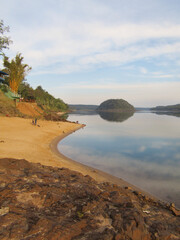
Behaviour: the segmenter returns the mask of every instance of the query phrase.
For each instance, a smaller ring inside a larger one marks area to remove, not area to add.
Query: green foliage
[[[68,107],[68,105],[64,103],[61,99],[57,99],[55,98],[46,91],[40,86],[39,86],[34,90],[29,84],[25,83],[21,83],[19,87],[19,91],[17,92],[26,100],[30,100],[28,101],[34,100],[38,103],[37,104],[45,110],[50,111],[67,111]]]
[[[22,96],[21,97],[25,99],[26,100],[30,101],[34,101],[35,99],[35,93],[33,88],[31,87],[30,86],[28,83],[21,83],[19,87],[18,93]]]
[[[9,27],[4,26],[4,24],[3,20],[0,20],[0,55],[3,55],[3,49],[9,48],[8,47],[11,42],[12,44],[12,42],[9,37],[5,36],[4,34],[7,32],[9,32]]]
[[[131,111],[134,112],[135,110],[133,106],[126,101],[122,99],[110,99],[108,100],[107,100],[100,104],[100,105],[97,109],[97,111],[107,111],[111,112],[115,111],[120,112],[127,112]]]
[[[35,95],[36,101],[38,104],[43,105],[46,110],[59,111],[66,111],[68,109],[68,105],[64,103],[61,99],[57,98],[59,99],[54,98],[53,96],[43,89],[41,88],[43,87],[39,86],[35,89]]]
[[[9,85],[13,92],[17,93],[18,91],[19,86],[25,79],[25,77],[27,74],[31,69],[28,65],[23,63],[23,59],[24,59],[20,53],[18,53],[15,58],[10,61],[8,57],[4,56],[4,64],[5,70],[3,70],[9,74],[8,79]]]

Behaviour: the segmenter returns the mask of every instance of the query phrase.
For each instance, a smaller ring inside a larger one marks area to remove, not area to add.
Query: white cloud
[[[145,146],[140,146],[138,150],[138,151],[142,153],[143,152],[147,149]]]
[[[177,61],[176,63],[179,67],[180,65],[180,61]]]
[[[72,72],[77,69],[77,64],[79,70],[84,69],[84,65],[97,65],[101,64],[118,65],[142,59],[156,57],[163,55],[174,54],[179,54],[180,50],[180,40],[178,43],[177,39],[180,39],[180,25],[156,25],[158,26],[147,24],[118,24],[111,26],[101,23],[95,21],[90,23],[77,21],[72,23],[68,21],[64,24],[59,24],[60,18],[59,21],[47,30],[47,26],[28,28],[23,27],[13,32],[14,45],[10,47],[15,54],[18,51],[22,52],[29,63],[35,70],[38,66],[46,69],[46,67],[56,64],[56,70],[61,73],[67,72]],[[156,40],[157,42],[153,44],[149,44],[149,40]],[[159,41],[162,39],[173,39],[173,41]],[[86,66],[85,69],[90,67]]]
[[[142,67],[140,67],[140,72],[144,74],[147,74],[148,72],[146,68]]]
[[[39,66],[46,71],[47,66],[56,65],[55,70],[61,73],[66,73],[84,69],[83,65],[98,64],[106,64],[115,65],[146,58],[159,56],[163,54],[170,54],[179,53],[180,45],[180,26],[179,21],[172,22],[172,14],[176,15],[178,11],[175,4],[172,12],[166,11],[172,8],[171,4],[163,8],[164,12],[159,9],[160,3],[152,0],[150,5],[146,6],[141,0],[131,2],[131,1],[121,2],[112,0],[110,5],[109,1],[79,0],[75,2],[71,0],[65,1],[64,0],[54,1],[47,0],[35,2],[18,0],[15,2],[11,0],[2,1],[1,5],[3,10],[2,15],[9,22],[11,29],[11,35],[14,43],[11,47],[13,56],[17,52],[22,52],[29,63],[36,71]],[[158,16],[160,21],[149,21],[147,17],[149,12],[153,13],[153,17]],[[162,22],[162,16],[166,20]],[[168,12],[168,17],[165,12]],[[85,69],[89,68],[86,65]]]
[[[175,76],[171,74],[165,74],[167,75],[163,74],[162,74],[160,75],[155,75],[151,77],[154,78],[163,78],[161,79],[169,78],[173,78]]]
[[[103,69],[109,69],[111,73],[114,70],[112,66],[124,68],[123,73],[128,73],[121,76],[124,82],[134,79],[137,83],[139,80],[150,81],[163,81],[163,79],[173,81],[178,80],[180,72],[178,68],[180,51],[180,22],[178,4],[165,3],[163,9],[161,6],[165,0],[161,0],[157,1],[153,0],[147,5],[142,0],[126,1],[113,0],[110,2],[106,0],[102,1],[96,0],[67,0],[49,1],[51,0],[37,1],[7,0],[1,2],[1,16],[7,25],[10,25],[10,35],[14,43],[10,47],[8,54],[14,57],[17,52],[21,52],[24,57],[24,62],[29,64],[33,69],[29,76],[33,78],[45,80],[47,74],[53,74],[55,85],[58,85],[64,74],[76,73],[76,77],[80,73],[78,81],[83,82],[85,74],[81,72],[86,72],[90,73],[95,72],[101,73],[101,78],[104,77]],[[150,106],[150,98],[152,99],[151,104],[155,103],[154,99],[158,102],[165,102],[165,97],[170,102],[177,101],[179,94],[171,85],[170,90],[170,94],[166,94],[162,91],[160,95],[163,99],[158,98],[159,93],[153,86],[149,93],[138,85],[138,88],[129,86],[125,89],[123,86],[117,85],[111,81],[112,85],[102,84],[97,81],[96,84],[84,86],[80,85],[79,90],[92,89],[101,91],[106,90],[103,96],[99,95],[92,98],[86,93],[82,94],[83,100],[91,102],[95,100],[101,101],[103,97],[112,97],[112,92],[106,93],[110,90],[115,91],[119,90],[121,94],[127,98],[125,94],[127,94],[129,99],[133,101],[135,105],[144,105],[144,100],[141,104],[140,99],[146,98],[146,104]],[[74,92],[70,92],[73,98],[81,102],[79,92],[77,97]],[[111,77],[120,82],[119,71],[114,78],[114,71]],[[71,89],[77,89],[70,85],[64,86],[65,92],[67,95],[67,86]],[[61,97],[71,102],[69,98],[63,93]],[[173,63],[177,70],[171,71],[171,67]],[[149,63],[157,67],[153,69]],[[163,89],[168,90],[164,83]],[[55,90],[57,96],[61,95]],[[157,94],[152,100],[155,92]],[[136,95],[132,92],[136,90]],[[173,96],[173,91],[177,94]],[[93,83],[96,81],[92,78]],[[146,96],[143,92],[147,92]],[[144,85],[145,88],[149,86]]]
[[[77,85],[76,83],[74,84],[71,83],[70,85],[65,83],[63,86],[65,88],[67,87],[68,89],[71,85],[71,88],[76,89],[74,88],[81,89],[108,89],[117,90],[121,90],[125,91],[126,90],[130,90],[134,91],[138,89],[143,91],[145,89],[153,89],[158,91],[162,88],[165,90],[173,88],[178,90],[179,87],[180,89],[180,82],[176,82],[174,81],[172,82],[164,82],[142,83],[144,82],[138,83],[131,83],[125,84],[109,82],[110,83],[105,82],[102,84],[100,83],[99,85],[98,83],[94,84],[89,84]]]

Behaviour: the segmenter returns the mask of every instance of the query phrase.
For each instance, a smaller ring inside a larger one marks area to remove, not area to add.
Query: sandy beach
[[[12,117],[1,117],[0,120],[0,158],[9,157],[7,158],[25,159],[31,162],[44,164],[44,165],[61,167],[64,165],[61,162],[62,159],[59,159],[50,149],[49,145],[54,138],[58,136],[62,136],[66,134],[74,131],[80,128],[82,125],[73,123],[65,122],[57,122],[38,120],[36,126],[32,124],[32,119],[27,119]]]
[[[56,167],[63,167],[68,168],[71,170],[78,171],[84,175],[88,175],[92,177],[99,182],[106,182],[106,181],[123,186],[128,186],[134,189],[142,192],[141,190],[134,186],[121,179],[93,168],[84,165],[74,161],[60,153],[57,149],[57,145],[60,140],[70,134],[83,127],[83,124],[80,124],[68,122],[57,122],[38,120],[37,126],[32,125],[32,119],[26,119],[14,117],[0,117],[0,158],[9,158],[24,159],[30,162],[36,163],[40,163],[44,165]]]

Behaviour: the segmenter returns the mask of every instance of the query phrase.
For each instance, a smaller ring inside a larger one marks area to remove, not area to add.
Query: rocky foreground
[[[27,240],[35,239],[40,240],[51,240],[86,239],[127,240],[172,239],[180,239],[180,224],[179,211],[175,208],[173,204],[167,205],[159,201],[156,201],[129,188],[124,188],[108,183],[99,184],[90,177],[69,170],[64,168],[54,168],[28,162],[24,160],[8,159],[0,159],[0,239]]]

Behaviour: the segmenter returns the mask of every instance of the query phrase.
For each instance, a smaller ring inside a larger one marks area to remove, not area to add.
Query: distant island
[[[163,111],[170,112],[168,111],[175,112],[180,112],[180,104],[177,104],[175,105],[162,106],[158,106],[154,108],[151,108],[151,110],[156,111]]]
[[[106,112],[134,112],[135,110],[135,108],[130,104],[126,101],[122,99],[111,99],[107,100],[101,103],[99,107],[96,109],[99,113],[99,111]]]
[[[154,107],[156,108],[151,108],[150,110],[155,113],[159,115],[169,115],[173,116],[180,117],[180,104],[175,104],[177,105],[160,106]]]

